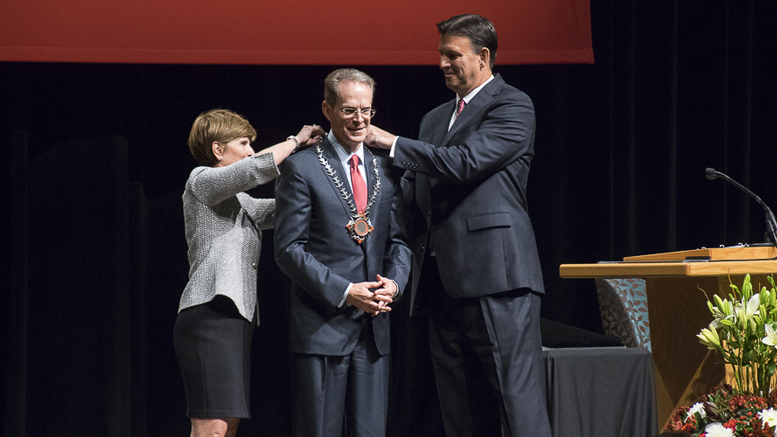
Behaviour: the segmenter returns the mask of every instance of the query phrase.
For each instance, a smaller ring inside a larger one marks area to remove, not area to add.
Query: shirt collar
[[[334,135],[331,130],[328,135],[328,139],[333,146],[337,154],[339,159],[343,163],[344,167],[348,162],[353,154],[359,156],[360,162],[363,166],[364,160],[364,149],[360,143],[355,153],[351,153],[346,150],[344,146],[339,143]]]
[[[490,82],[495,78],[492,74],[489,79],[488,79],[483,83],[474,89],[469,93],[465,96],[463,97],[464,101],[468,104],[474,98],[476,94]],[[461,98],[458,98],[458,94],[457,97],[457,107]]]

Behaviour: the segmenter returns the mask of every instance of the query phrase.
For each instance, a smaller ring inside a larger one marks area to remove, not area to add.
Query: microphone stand
[[[769,207],[764,203],[760,197],[727,175],[712,168],[706,168],[706,175],[707,179],[712,180],[716,179],[719,176],[752,197],[761,205],[765,212],[766,220],[767,234],[771,240],[773,245],[777,246],[777,220]]]

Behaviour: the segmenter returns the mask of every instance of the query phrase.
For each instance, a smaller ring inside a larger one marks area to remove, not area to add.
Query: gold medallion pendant
[[[346,226],[352,239],[361,244],[374,229],[368,217],[362,213],[354,215]]]

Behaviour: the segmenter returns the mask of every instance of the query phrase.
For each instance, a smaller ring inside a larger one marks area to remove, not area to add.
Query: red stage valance
[[[470,0],[396,0],[377,2],[370,1],[300,0],[296,1],[236,0],[217,1],[207,0],[7,0],[0,9],[0,61],[132,63],[229,64],[427,65],[436,63],[439,38],[434,23],[460,13],[478,13],[494,21],[500,38],[497,63],[504,64],[593,63],[589,6],[588,0],[486,0],[477,6]]]

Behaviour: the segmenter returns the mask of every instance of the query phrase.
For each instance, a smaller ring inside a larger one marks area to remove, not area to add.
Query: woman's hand
[[[318,125],[312,124],[314,125],[305,125],[296,136],[296,137],[300,144],[300,147],[305,147],[317,144],[322,140],[326,133],[322,127]]]
[[[286,157],[300,149],[319,143],[326,134],[322,127],[314,124],[315,125],[305,125],[295,137],[296,139],[289,137],[284,141],[261,151],[257,154],[272,153],[276,164],[279,165]]]

